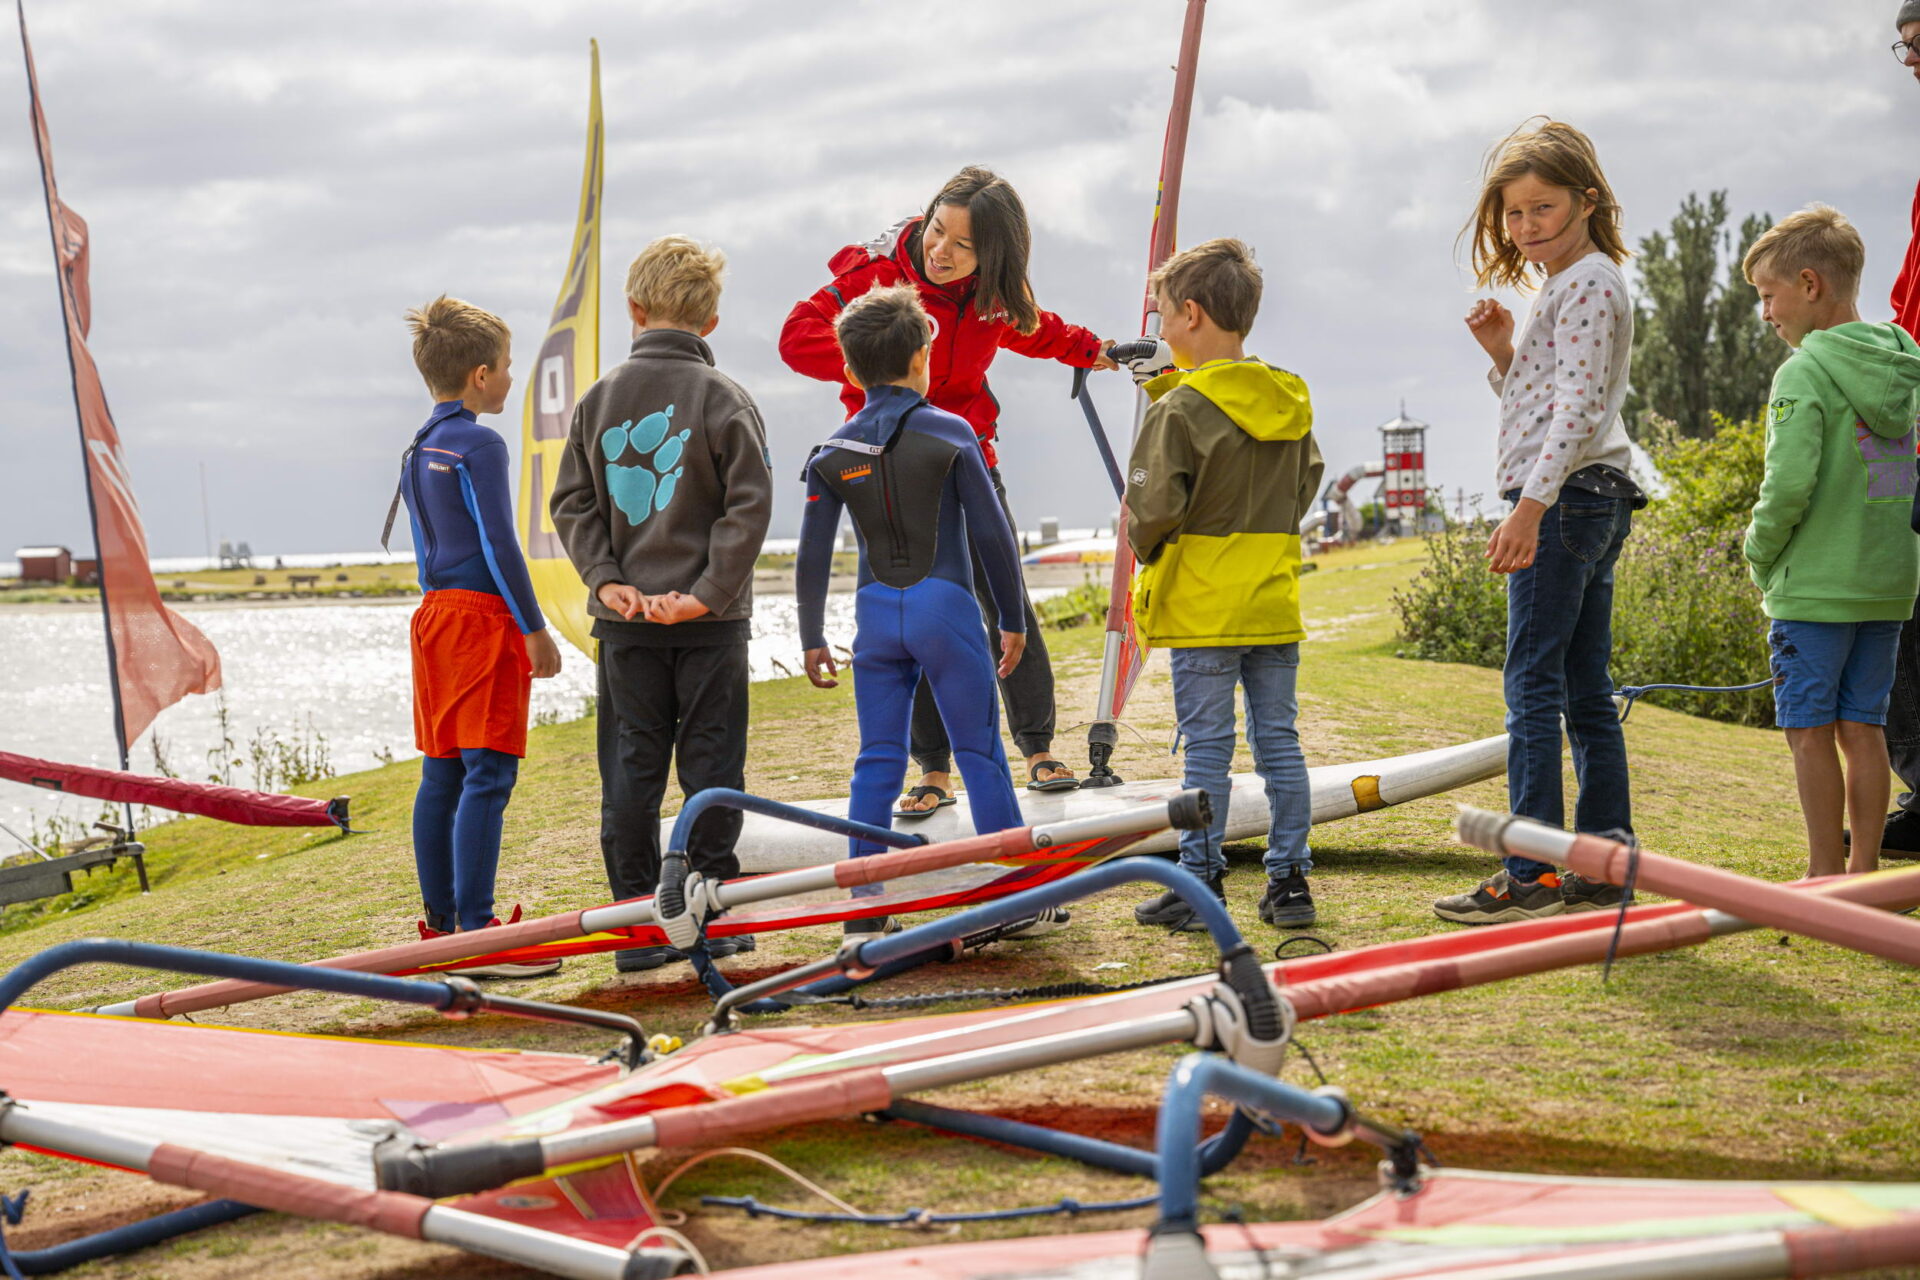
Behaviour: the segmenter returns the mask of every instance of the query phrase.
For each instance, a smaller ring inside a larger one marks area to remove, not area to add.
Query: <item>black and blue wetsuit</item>
[[[503,597],[522,635],[534,633],[546,627],[513,526],[513,486],[506,447],[499,433],[478,423],[459,400],[437,403],[407,452],[400,483],[411,523],[421,591],[452,589],[482,592]]]
[[[992,487],[978,443],[965,419],[938,409],[907,387],[888,385],[870,389],[865,406],[814,452],[806,470],[807,498],[795,571],[801,641],[807,649],[825,647],[824,609],[838,524],[843,507],[852,513],[860,551],[853,665],[861,743],[852,781],[849,817],[887,827],[906,775],[914,690],[926,674],[966,786],[975,829],[983,834],[1023,825],[1000,735],[995,665],[973,591],[967,535],[979,551],[1002,631],[1024,632],[1025,610],[1015,541]],[[853,840],[852,856],[881,852],[880,846]]]

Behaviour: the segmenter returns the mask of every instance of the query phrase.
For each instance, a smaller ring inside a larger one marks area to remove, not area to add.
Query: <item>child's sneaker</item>
[[[1258,907],[1259,917],[1264,923],[1283,928],[1296,928],[1310,926],[1316,923],[1317,916],[1306,875],[1295,869],[1283,875],[1270,878]]]
[[[1569,913],[1616,909],[1626,900],[1630,901],[1621,887],[1585,877],[1573,872],[1561,874],[1561,896],[1564,912]]]
[[[686,961],[688,957],[687,953],[665,944],[645,947],[620,950],[614,953],[616,971],[620,973],[648,972],[671,963]]]
[[[1192,906],[1171,889],[1135,907],[1134,914],[1137,922],[1144,925],[1159,926],[1174,932],[1191,932],[1204,931],[1206,926]],[[1203,882],[1215,897],[1224,901],[1224,874]]]
[[[858,936],[891,934],[900,932],[903,926],[890,915],[847,920],[843,922],[843,936]]]
[[[1503,869],[1468,893],[1446,897],[1434,902],[1434,912],[1440,919],[1470,925],[1480,925],[1540,918],[1560,914],[1567,909],[1561,895],[1561,881],[1557,874],[1549,872],[1532,882],[1516,881]]]
[[[496,962],[464,967],[448,971],[475,978],[501,978],[522,979],[542,977],[557,972],[562,966],[562,960],[556,960],[528,963]],[[519,923],[522,914],[520,905],[516,905],[509,920],[505,923]],[[501,927],[503,923],[496,915],[483,928]]]

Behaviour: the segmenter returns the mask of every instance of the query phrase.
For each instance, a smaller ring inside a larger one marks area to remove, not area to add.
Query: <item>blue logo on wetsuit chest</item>
[[[683,470],[683,455],[690,428],[669,436],[675,406],[669,404],[664,411],[648,414],[637,423],[628,421],[602,434],[600,445],[607,461],[605,473],[608,494],[633,527],[641,525],[656,511],[663,511],[670,505]],[[619,461],[628,454],[654,456],[636,465],[624,465]]]

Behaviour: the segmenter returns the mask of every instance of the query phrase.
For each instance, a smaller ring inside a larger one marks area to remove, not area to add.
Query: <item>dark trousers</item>
[[[1907,789],[1897,797],[1898,808],[1910,811],[1920,810],[1920,606],[1916,607],[1915,617],[1902,626],[1897,653],[1895,673],[1885,729],[1891,768]]]
[[[744,788],[750,674],[746,643],[671,647],[601,642],[598,672],[598,759],[602,785],[601,845],[610,887],[616,901],[649,894],[657,887],[660,870],[660,810],[671,762],[685,797],[710,787]],[[692,869],[709,878],[728,879],[740,874],[735,846],[743,821],[739,810],[717,807],[696,821],[687,845]]]
[[[1627,758],[1609,671],[1614,566],[1632,524],[1628,501],[1563,488],[1559,501],[1543,515],[1534,564],[1508,576],[1509,617],[1504,679],[1509,734],[1508,783],[1511,812],[1556,827],[1564,827],[1562,717],[1570,743],[1578,786],[1574,830],[1581,833],[1632,832]],[[1532,880],[1553,867],[1524,857],[1509,856],[1504,865],[1515,879]]]
[[[1018,750],[1023,757],[1050,750],[1055,728],[1055,686],[1045,639],[1030,601],[1025,601],[1026,647],[1020,663],[1011,675],[998,681],[1009,727]],[[923,678],[915,693],[911,730],[911,755],[922,772],[952,772],[952,749],[929,685]],[[973,589],[986,625],[991,653],[996,669],[1001,657],[998,617],[978,551],[970,542]],[[1017,531],[997,466],[988,472],[1010,527]]]

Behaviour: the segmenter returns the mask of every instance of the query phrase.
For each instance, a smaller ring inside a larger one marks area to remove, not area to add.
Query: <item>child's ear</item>
[[[711,334],[717,326],[719,322],[719,315],[716,313],[708,319],[704,325],[698,332],[700,337],[704,338]]]
[[[916,376],[925,371],[930,360],[931,344],[929,343],[916,351],[910,362],[909,376]]]
[[[630,297],[625,300],[632,323],[637,327],[644,328],[648,322],[648,311]]]
[[[865,385],[854,371],[850,365],[843,365],[843,374],[847,382],[858,389],[865,390]]]
[[[1824,282],[1817,272],[1810,268],[1803,268],[1799,274],[1802,290],[1809,301],[1818,301],[1825,291]]]

